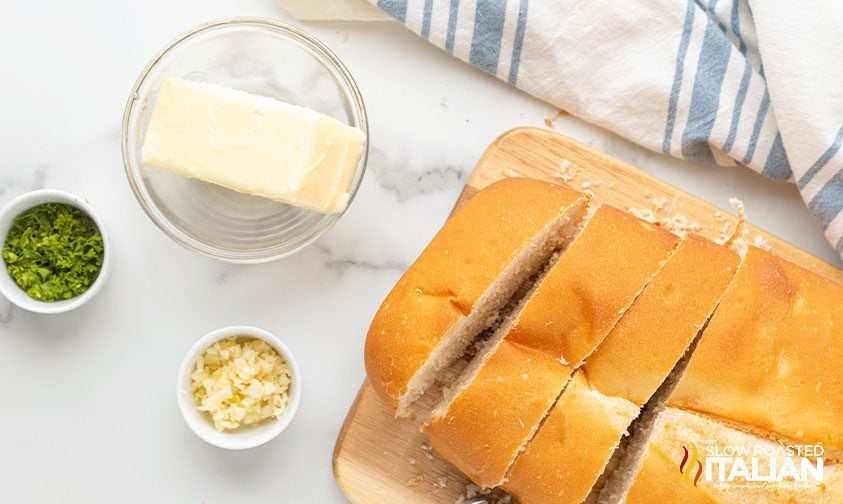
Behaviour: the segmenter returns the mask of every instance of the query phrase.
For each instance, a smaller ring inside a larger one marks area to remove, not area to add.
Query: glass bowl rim
[[[204,23],[182,33],[168,43],[152,57],[135,81],[125,107],[122,121],[121,146],[124,169],[134,196],[153,223],[179,245],[208,257],[232,263],[251,264],[269,262],[294,254],[315,241],[331,228],[349,208],[357,193],[366,170],[369,146],[369,134],[367,114],[360,90],[351,74],[336,54],[312,35],[288,23],[261,17],[230,17]],[[341,79],[342,91],[352,103],[352,126],[360,128],[365,134],[364,146],[350,186],[348,203],[342,212],[325,216],[303,234],[301,240],[283,242],[274,246],[253,251],[231,250],[211,245],[192,237],[174,224],[150,200],[139,171],[133,168],[132,156],[129,151],[129,129],[131,120],[137,112],[139,90],[162,59],[190,39],[205,32],[233,26],[246,27],[250,26],[272,30],[291,41],[296,42],[325,59],[319,63]]]

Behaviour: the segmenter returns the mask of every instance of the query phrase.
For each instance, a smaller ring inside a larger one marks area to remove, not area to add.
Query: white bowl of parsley
[[[37,190],[17,197],[0,210],[0,236],[3,240],[2,251],[3,271],[0,275],[0,292],[12,303],[27,310],[40,313],[61,313],[77,308],[96,295],[107,279],[110,261],[109,244],[103,223],[87,202],[71,194],[56,190]]]

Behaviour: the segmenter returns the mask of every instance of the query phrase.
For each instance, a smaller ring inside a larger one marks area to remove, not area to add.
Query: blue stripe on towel
[[[802,176],[797,183],[798,188],[801,189],[811,181],[816,174],[818,172],[835,156],[840,149],[843,142],[843,127],[841,127],[832,143],[829,147],[820,157]]]
[[[401,23],[405,23],[407,8],[407,0],[378,0],[378,7],[393,17]]]
[[[749,143],[745,157],[742,159],[741,164],[748,165],[754,156],[757,143],[763,124],[767,115],[770,103],[769,93],[765,90],[753,128]]]
[[[679,97],[684,69],[684,63],[686,58],[692,30],[695,11],[695,5],[693,0],[687,0],[686,12],[683,32],[678,50],[673,83],[669,100],[665,134],[662,149],[664,153],[670,153],[671,141],[675,123]]]
[[[702,5],[702,0],[694,0],[701,9],[709,14],[709,18],[713,21],[717,23],[718,28],[725,32],[725,26],[718,16],[716,12],[716,7],[718,0],[710,0],[707,6]]]
[[[791,177],[792,172],[780,133],[777,133],[773,144],[768,155],[762,174],[768,177],[781,180],[786,180]]]
[[[740,121],[740,117],[747,93],[752,74],[751,65],[746,61],[743,74],[732,112],[732,118],[728,135],[723,147],[723,151],[729,153],[733,147]],[[745,52],[745,44],[741,43],[744,48]]]
[[[474,24],[474,28],[469,59],[470,63],[492,75],[496,74],[500,56],[501,42],[505,18],[506,6],[505,0],[477,0]]]
[[[843,197],[839,196],[843,193],[843,169],[840,169],[813,198],[808,205],[811,212],[824,231],[834,219],[843,209]]]
[[[508,81],[511,85],[515,85],[517,81],[523,44],[526,31],[526,26],[529,0],[520,0],[519,9],[515,37]]]
[[[710,0],[709,4],[707,8],[708,12],[712,14],[716,19],[716,13],[715,13],[717,2],[719,0]]]
[[[735,141],[740,121],[742,110],[748,90],[752,75],[752,68],[748,60],[746,62],[733,109],[729,132],[723,147],[723,151],[727,153],[731,152]],[[742,37],[741,33],[739,8],[740,0],[732,0],[730,25],[732,31],[739,41],[739,51],[745,58],[747,50],[747,46]]]
[[[445,48],[446,52],[453,53],[458,14],[459,10],[459,0],[451,0],[449,14]]]
[[[728,39],[712,20],[707,20],[705,32],[695,75],[688,119],[682,135],[682,154],[685,158],[700,162],[716,163],[708,142],[708,140],[718,116],[720,95],[732,47]]]
[[[739,40],[739,49],[742,54],[746,55],[747,50],[747,46],[743,39],[741,35],[740,27],[739,10],[739,6],[740,0],[733,0],[731,15],[731,27],[732,31]]]
[[[427,39],[429,38],[431,24],[433,5],[433,0],[425,0],[423,11],[423,18],[421,30],[421,36]]]

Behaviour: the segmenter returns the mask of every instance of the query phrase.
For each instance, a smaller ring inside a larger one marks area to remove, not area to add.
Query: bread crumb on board
[[[730,223],[726,222],[728,223],[724,223],[719,232],[719,237],[713,241],[718,244],[724,244],[731,236],[730,231],[731,227]]]
[[[421,484],[424,480],[424,476],[420,474],[416,476],[411,478],[407,481],[406,486],[411,487],[417,486]]]
[[[745,251],[747,246],[752,245],[769,251],[771,247],[767,239],[761,234],[757,234],[750,240],[744,205],[739,199],[731,197],[728,202],[736,211],[738,215],[737,223],[733,226],[730,218],[721,212],[716,212],[712,215],[715,221],[722,224],[719,230],[719,235],[714,241],[719,244],[729,247],[741,254]],[[679,236],[683,237],[689,232],[700,232],[703,227],[699,222],[692,221],[684,215],[678,214],[663,216],[658,212],[669,212],[669,197],[663,196],[652,199],[652,193],[647,193],[653,208],[638,208],[628,207],[627,211],[633,215],[648,222],[661,226]]]
[[[641,209],[628,207],[627,211],[636,217],[666,229],[683,238],[689,232],[696,232],[700,231],[702,227],[699,223],[691,221],[685,216],[681,214],[677,214],[663,218],[658,218],[655,214],[652,209]]]
[[[558,118],[569,115],[569,113],[562,109],[560,109],[548,116],[544,119],[544,123],[549,129],[554,129],[553,125],[553,121]]]
[[[447,477],[443,476],[439,477],[437,481],[433,484],[434,487],[438,489],[443,489],[447,487],[448,479]]]
[[[560,162],[560,163],[558,172],[554,172],[553,176],[560,179],[564,182],[571,182],[577,175],[578,170],[574,166],[569,160],[565,159]]]
[[[698,232],[701,230],[701,226],[698,222],[693,222],[683,215],[679,214],[669,217],[658,222],[658,224],[667,229],[680,236],[684,236],[689,232]]]
[[[464,493],[457,498],[455,504],[463,504],[468,499],[472,499],[479,496],[485,496],[490,495],[492,489],[483,488],[476,485],[470,482],[466,487]]]
[[[512,504],[513,500],[511,496],[498,490],[493,492],[491,489],[481,487],[470,482],[465,488],[465,491],[458,498],[454,504],[478,504],[482,503],[489,504]]]
[[[750,245],[768,251],[772,248],[768,240],[762,235],[757,233],[751,241],[749,237],[750,231],[744,204],[738,198],[732,197],[728,199],[730,204],[738,214],[738,219],[733,232],[728,234],[729,224],[725,224],[717,241],[717,242],[725,246],[729,247],[743,257]]]
[[[424,443],[421,445],[421,449],[425,452],[425,456],[428,460],[432,460],[434,457],[432,453],[432,446],[428,443]]]
[[[754,237],[752,245],[758,248],[762,249],[766,251],[770,251],[772,247],[768,240],[760,234],[756,234],[756,236]]]
[[[656,217],[651,209],[640,209],[631,207],[627,207],[627,211],[637,218],[644,220],[651,223],[656,223]]]
[[[733,230],[729,218],[720,212],[716,212],[712,215],[718,223],[722,223],[718,236],[714,241],[719,244],[730,248],[742,256],[750,245],[768,251],[772,248],[768,240],[760,233],[756,233],[753,239],[749,237],[750,232],[743,202],[737,198],[731,196],[728,201],[738,214],[738,218]],[[689,232],[701,232],[702,224],[690,220],[685,216],[680,214],[664,217],[658,217],[655,211],[666,211],[668,200],[666,196],[650,199],[653,208],[639,208],[627,207],[627,211],[638,218],[665,228],[682,238]],[[651,198],[652,194],[648,193],[647,198]]]

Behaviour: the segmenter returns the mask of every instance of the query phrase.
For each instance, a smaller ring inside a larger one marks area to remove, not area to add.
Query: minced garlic
[[[209,413],[216,429],[222,431],[281,417],[286,410],[291,384],[291,371],[288,364],[275,349],[263,340],[247,338],[230,338],[214,343],[197,359],[191,377],[191,389],[199,410]]]

